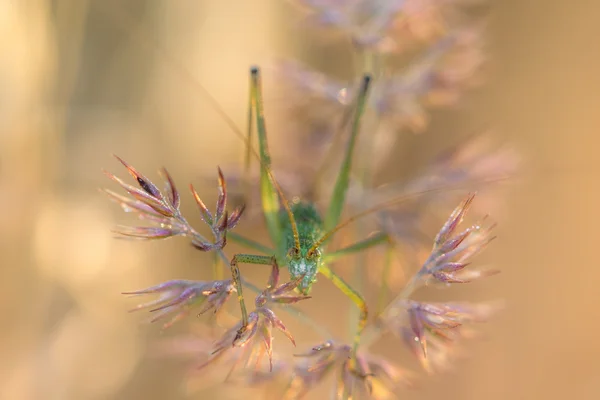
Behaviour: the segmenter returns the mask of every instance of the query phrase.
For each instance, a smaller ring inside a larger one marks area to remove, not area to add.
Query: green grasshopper
[[[257,127],[259,151],[254,153],[260,163],[260,177],[261,207],[274,248],[268,248],[255,241],[232,232],[228,232],[228,238],[262,254],[237,253],[231,258],[230,266],[233,280],[236,288],[242,316],[242,323],[236,337],[242,336],[248,325],[248,315],[245,304],[239,263],[287,267],[293,281],[297,283],[296,290],[305,295],[309,293],[319,274],[328,279],[357,306],[360,312],[351,350],[356,354],[369,314],[366,302],[362,295],[346,282],[329,267],[328,263],[339,257],[360,252],[381,244],[390,244],[393,240],[387,232],[381,232],[338,250],[328,251],[325,246],[335,233],[360,218],[402,202],[416,194],[401,196],[367,209],[341,222],[340,218],[346,201],[347,190],[349,185],[354,152],[366,104],[371,77],[365,74],[355,103],[350,128],[350,135],[345,148],[341,165],[333,190],[332,198],[323,219],[314,203],[300,200],[289,204],[271,169],[271,158],[269,150],[264,113],[260,71],[252,67],[250,75],[250,97],[248,129],[246,137],[232,123],[228,123],[234,132],[246,142],[247,149],[245,166],[249,166],[249,158],[253,150],[251,144],[253,119]],[[447,187],[438,187],[422,191],[421,194],[453,189],[451,185]],[[207,92],[203,91],[213,104],[217,104]]]
[[[255,117],[258,136],[260,164],[260,181],[262,208],[271,240],[275,245],[275,249],[266,249],[260,244],[232,233],[228,236],[233,240],[268,253],[260,255],[252,254],[235,254],[230,263],[233,280],[236,286],[242,315],[242,326],[238,332],[238,336],[243,334],[248,324],[248,318],[243,295],[241,279],[238,264],[242,263],[266,265],[275,265],[287,267],[293,281],[298,281],[297,290],[305,295],[309,293],[319,274],[327,278],[356,304],[360,311],[360,315],[353,343],[353,350],[357,349],[362,331],[366,325],[368,316],[368,308],[363,297],[331,269],[327,264],[328,255],[324,244],[340,229],[358,217],[358,215],[343,223],[339,223],[349,183],[353,154],[367,97],[371,77],[365,75],[357,101],[349,139],[334,189],[333,195],[324,219],[320,215],[313,203],[301,201],[289,204],[271,171],[271,162],[266,131],[262,96],[260,72],[254,67],[251,71],[251,84],[250,125]],[[386,241],[388,236],[380,234],[332,253],[328,257],[360,251]],[[250,141],[252,130],[250,126],[248,132],[248,143]],[[281,205],[285,211],[281,212]]]
[[[364,77],[361,88],[355,101],[353,112],[350,116],[350,132],[345,145],[341,166],[334,185],[332,197],[323,218],[319,213],[314,203],[303,201],[288,202],[272,172],[264,113],[260,71],[253,67],[250,76],[250,108],[247,134],[243,134],[206,89],[194,79],[188,71],[168,56],[167,52],[154,42],[150,46],[161,52],[162,56],[190,80],[199,92],[237,135],[246,143],[246,168],[249,167],[250,157],[253,151],[260,165],[260,180],[261,206],[273,248],[268,248],[257,242],[232,232],[227,232],[227,238],[255,250],[258,254],[235,254],[230,261],[231,272],[237,292],[242,318],[242,322],[238,337],[244,333],[248,325],[248,314],[245,303],[239,267],[241,263],[287,267],[293,282],[298,282],[296,289],[303,294],[309,293],[319,274],[328,279],[356,305],[360,312],[353,342],[353,354],[357,351],[369,314],[366,302],[360,293],[354,289],[330,268],[329,263],[341,256],[359,253],[374,246],[390,243],[392,239],[384,231],[341,249],[331,251],[325,246],[335,233],[357,219],[406,200],[412,195],[402,196],[368,209],[342,222],[340,219],[346,200],[355,149],[371,80],[369,76]],[[254,151],[252,144],[252,128],[255,123],[258,136],[258,152]],[[418,194],[461,188],[460,184],[426,190]],[[141,42],[146,44],[147,35],[139,35]]]

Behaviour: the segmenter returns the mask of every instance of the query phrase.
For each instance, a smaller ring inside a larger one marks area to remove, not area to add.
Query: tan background
[[[182,240],[146,244],[113,240],[110,227],[129,220],[95,190],[107,183],[100,170],[121,171],[109,154],[116,152],[150,175],[159,166],[167,164],[183,190],[185,183],[213,173],[215,165],[239,161],[242,146],[178,70],[147,43],[161,42],[167,52],[190,68],[241,125],[245,111],[247,66],[284,56],[327,57],[293,29],[299,18],[287,3],[275,1],[234,2],[54,1],[1,1],[0,12],[0,182],[1,321],[0,340],[0,399],[177,399],[182,370],[175,363],[143,358],[158,331],[140,323],[141,317],[124,312],[132,303],[117,294],[175,277],[195,277],[202,258]],[[453,121],[452,131],[486,120],[522,151],[527,166],[524,178],[507,200],[508,217],[499,229],[500,238],[487,256],[505,273],[466,292],[474,298],[506,298],[510,308],[485,329],[488,340],[471,345],[471,358],[452,375],[432,378],[419,390],[408,393],[402,398],[491,399],[595,399],[600,397],[600,362],[598,290],[600,275],[596,247],[600,198],[598,154],[600,71],[600,4],[595,1],[532,1],[498,1],[491,29],[495,77],[472,122]],[[347,306],[338,295],[327,296],[333,288],[325,285],[314,293],[335,310]],[[332,320],[326,307],[307,308],[321,321]],[[273,125],[273,153],[277,150],[285,126]],[[318,339],[291,323],[306,345]],[[440,122],[430,134],[432,140],[448,136]],[[428,155],[426,140],[416,146]]]

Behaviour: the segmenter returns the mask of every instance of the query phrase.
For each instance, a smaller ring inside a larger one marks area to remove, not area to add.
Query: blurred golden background
[[[96,190],[110,185],[100,169],[124,175],[111,154],[116,153],[153,178],[158,167],[167,166],[181,188],[188,210],[195,213],[184,185],[214,175],[216,165],[237,165],[244,147],[177,66],[165,59],[179,60],[214,96],[242,127],[246,111],[248,66],[287,57],[317,60],[331,71],[340,66],[343,51],[315,45],[316,33],[300,33],[298,10],[287,2],[274,0],[230,1],[6,0],[0,2],[0,173],[2,276],[0,281],[2,328],[0,332],[0,399],[184,399],[182,364],[147,356],[154,340],[161,335],[156,327],[140,323],[145,316],[125,312],[134,304],[119,293],[176,278],[202,279],[201,264],[211,262],[183,240],[145,243],[115,240],[110,229],[132,220]],[[472,107],[469,121],[445,116],[414,141],[409,162],[425,159],[454,139],[449,134],[487,124],[522,153],[526,172],[510,191],[497,240],[486,255],[504,273],[465,290],[474,299],[506,298],[507,309],[484,328],[485,341],[466,344],[471,356],[451,375],[429,377],[420,388],[400,397],[410,399],[589,399],[600,399],[600,342],[596,339],[600,318],[597,284],[600,272],[593,250],[600,221],[600,181],[598,159],[600,52],[595,39],[600,36],[600,5],[597,1],[555,2],[539,1],[501,1],[493,5],[489,35],[493,73],[484,95]],[[323,302],[307,306],[322,321],[332,321],[331,310],[351,306],[328,285],[312,294]],[[286,121],[270,124],[273,155],[286,146]],[[319,339],[290,322],[290,327],[304,347]],[[243,398],[239,392],[214,392],[217,398]],[[283,100],[267,100],[266,107],[275,113]],[[406,159],[396,166],[408,175],[411,165]],[[184,325],[162,335],[187,332]],[[247,269],[249,275],[263,279],[267,275]]]

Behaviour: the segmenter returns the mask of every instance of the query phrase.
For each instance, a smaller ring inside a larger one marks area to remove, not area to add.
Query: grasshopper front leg
[[[248,316],[243,295],[243,292],[241,278],[238,263],[242,262],[243,263],[263,265],[271,265],[275,267],[277,266],[277,262],[275,256],[268,256],[245,254],[235,254],[230,263],[232,278],[236,289],[242,316],[242,325],[238,331],[236,338],[237,340],[245,330],[248,324]]]

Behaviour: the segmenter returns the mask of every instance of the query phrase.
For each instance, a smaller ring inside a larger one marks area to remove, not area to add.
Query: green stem
[[[222,280],[223,278],[223,271],[218,261],[218,256],[217,254],[213,254],[213,264],[212,262],[213,268],[213,272],[212,270],[213,275],[213,279],[218,280]]]
[[[386,249],[384,263],[384,268],[382,272],[381,282],[378,297],[376,316],[379,317],[382,313],[384,309],[386,303],[386,299],[389,292],[388,282],[390,278],[391,267],[393,254],[395,250],[395,247],[392,241],[388,240],[388,245]]]

